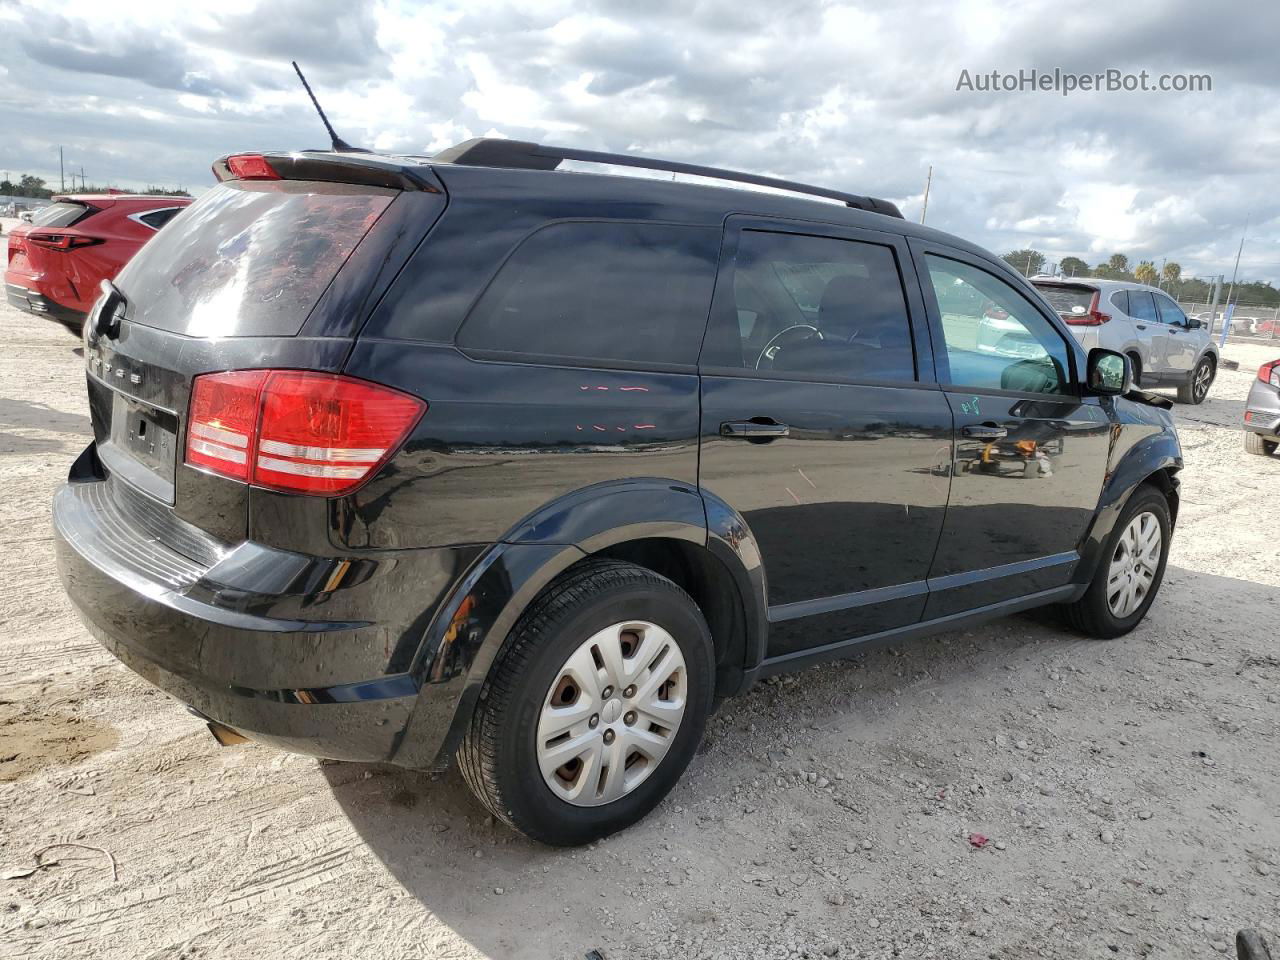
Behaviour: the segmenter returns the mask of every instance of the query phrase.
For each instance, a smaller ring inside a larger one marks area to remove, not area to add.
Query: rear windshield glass
[[[84,204],[67,201],[59,201],[43,207],[33,213],[31,222],[33,226],[48,227],[65,227],[70,226],[90,212],[90,208]]]
[[[142,248],[115,280],[128,302],[126,317],[132,322],[194,337],[257,336],[290,336],[297,333],[328,284],[391,201],[396,191],[343,184],[285,181],[231,181],[209,190]]]
[[[1087,313],[1096,290],[1090,287],[1065,286],[1054,284],[1034,284],[1045,298],[1059,314],[1078,314]]]

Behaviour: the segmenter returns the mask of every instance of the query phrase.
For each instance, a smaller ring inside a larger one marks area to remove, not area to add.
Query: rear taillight
[[[1110,315],[1094,309],[1084,314],[1060,314],[1067,324],[1079,326],[1099,326],[1110,321],[1111,317]]]
[[[1091,297],[1088,310],[1083,313],[1059,313],[1060,317],[1069,325],[1078,326],[1099,326],[1110,321],[1112,316],[1099,310],[1100,296],[1100,291],[1095,290]]]
[[[44,233],[32,233],[27,235],[28,242],[47,248],[59,250],[70,250],[100,244],[102,239],[76,235]]]
[[[393,389],[334,374],[302,371],[258,371],[204,374],[194,379],[187,432],[186,463],[220,475],[283,492],[333,496],[349,493],[370,477],[394,454],[428,406],[423,401]]]
[[[243,180],[279,180],[280,176],[262,155],[235,155],[227,158],[226,163],[229,170],[234,177]]]
[[[1258,379],[1273,386],[1280,387],[1280,359],[1261,365],[1257,373]]]

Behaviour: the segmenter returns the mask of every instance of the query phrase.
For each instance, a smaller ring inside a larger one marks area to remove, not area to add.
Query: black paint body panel
[[[390,206],[387,233],[373,232],[334,279],[297,336],[214,340],[174,336],[122,320],[118,338],[85,335],[95,442],[76,463],[53,505],[59,567],[66,589],[94,635],[134,669],[209,717],[261,740],[317,755],[428,767],[447,761],[514,624],[537,593],[576,561],[638,543],[695,556],[715,575],[734,633],[718,661],[717,694],[732,696],[760,675],[1078,595],[1088,582],[1117,516],[1138,484],[1154,479],[1176,504],[1181,455],[1168,413],[1120,398],[983,395],[976,400],[937,382],[937,309],[922,291],[914,259],[921,249],[944,247],[1005,278],[1061,323],[1030,285],[977,247],[905,221],[815,201],[687,184],[541,171],[413,165],[437,193],[405,191]],[[814,382],[793,376],[683,365],[595,364],[462,351],[453,341],[468,312],[520,241],[548,223],[579,219],[645,221],[715,227],[724,237],[713,302],[682,321],[704,326],[720,302],[737,231],[748,228],[874,239],[898,251],[912,332],[917,382]],[[192,377],[204,371],[286,366],[343,373],[414,393],[429,408],[399,452],[364,486],[344,498],[298,497],[252,488],[183,465],[181,451]],[[174,419],[179,454],[170,481],[155,464],[146,478],[104,448],[118,391]],[[721,423],[767,416],[790,425],[788,435],[759,441],[722,435]],[[989,420],[1008,428],[1007,439],[981,445],[959,435],[964,426]]]

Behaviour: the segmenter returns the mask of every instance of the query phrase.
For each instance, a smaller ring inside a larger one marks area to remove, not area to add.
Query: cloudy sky
[[[243,149],[321,147],[327,141],[287,62],[299,59],[341,134],[350,142],[388,151],[426,153],[475,135],[499,135],[729,166],[891,198],[918,220],[928,166],[935,167],[927,221],[1001,252],[1025,246],[1095,262],[1118,250],[1139,258],[1178,260],[1187,274],[1229,273],[1246,218],[1251,221],[1240,275],[1280,283],[1280,5],[1271,0],[1248,3],[1133,0],[1125,4],[1013,2],[806,3],[783,0],[691,0],[410,3],[351,0],[221,0],[200,14],[173,4],[62,0],[56,5],[0,0],[0,173],[34,172],[57,184],[59,144],[70,167],[123,186],[182,185],[195,192],[211,184],[210,160]],[[1212,92],[982,92],[956,89],[962,72],[1034,70],[1209,73]]]

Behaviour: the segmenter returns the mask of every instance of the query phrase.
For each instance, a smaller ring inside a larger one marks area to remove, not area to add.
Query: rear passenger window
[[[1110,299],[1113,305],[1123,313],[1129,315],[1128,298],[1128,292],[1122,290],[1112,294]]]
[[[1143,291],[1128,291],[1128,298],[1129,308],[1128,313],[1135,321],[1153,323],[1159,322],[1151,294]]]
[[[694,365],[705,327],[715,273],[720,231],[716,228],[621,222],[566,222],[545,227],[526,239],[504,265],[469,314],[456,340],[465,349],[585,361]]]
[[[140,215],[138,219],[153,229],[158,230],[167,223],[179,212],[181,208],[169,208],[160,210],[151,211]]]
[[[907,309],[895,255],[891,247],[858,241],[759,231],[742,231],[734,264],[732,311],[717,307],[702,358],[703,366],[757,370],[823,380],[915,380],[915,364]]]

